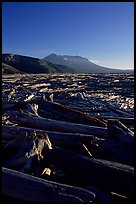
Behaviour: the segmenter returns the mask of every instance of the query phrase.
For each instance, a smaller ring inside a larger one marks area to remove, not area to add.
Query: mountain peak
[[[52,63],[67,66],[73,68],[78,73],[118,73],[127,72],[130,70],[126,70],[116,69],[110,68],[99,65],[96,64],[84,57],[82,57],[78,55],[74,56],[68,55],[57,55],[53,53],[54,54],[48,55],[50,56],[45,57],[46,60]]]
[[[51,57],[56,56],[58,56],[54,53],[52,53],[49,55],[47,56],[53,56]]]

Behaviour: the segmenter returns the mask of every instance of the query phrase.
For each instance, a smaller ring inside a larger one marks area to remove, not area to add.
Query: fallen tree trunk
[[[66,202],[64,201],[71,202],[92,202],[96,195],[86,190],[76,187],[71,186],[49,181],[32,176],[12,170],[6,168],[2,168],[2,190],[3,194],[9,196],[13,198],[20,199],[25,201],[34,202]]]
[[[73,183],[73,185],[92,185],[97,188],[99,188],[107,192],[116,192],[122,195],[123,195],[127,196],[130,200],[134,198],[134,168],[126,165],[124,165],[117,163],[104,160],[97,159],[85,157],[82,157],[81,155],[65,150],[61,148],[53,148],[52,150],[48,151],[47,156],[51,163],[67,175],[67,182]]]
[[[99,115],[101,116],[96,115],[95,117],[102,120],[104,119],[105,121],[105,119],[108,120],[113,119],[114,120],[118,120],[124,124],[128,126],[134,126],[134,118],[132,117],[127,117],[115,116],[111,116]]]
[[[106,104],[107,108],[120,115],[121,116],[133,117],[132,116],[132,114],[124,110],[118,109],[120,108],[114,107],[114,106],[110,104],[105,101],[104,104]]]
[[[58,132],[48,131],[36,129],[21,127],[17,126],[3,125],[2,128],[2,138],[7,141],[10,140],[17,138],[15,137],[20,137],[21,135],[25,137],[27,132],[28,135],[32,135],[35,133],[37,136],[38,138],[38,135],[46,136],[46,134],[47,134],[52,144],[56,146],[61,146],[66,147],[73,146],[73,147],[78,145],[80,143],[88,143],[89,145],[89,142],[94,141],[96,142],[102,140],[92,135],[79,134],[71,133],[66,133]]]
[[[103,139],[96,137],[92,135],[77,134],[71,133],[67,133],[57,132],[47,131],[29,128],[20,127],[16,126],[11,126],[3,125],[2,128],[2,134],[3,140],[7,141],[15,139],[17,137],[23,136],[26,137],[26,134],[32,137],[33,137],[34,133],[38,138],[42,136],[46,138],[47,134],[49,138],[52,144],[52,145],[67,148],[73,149],[73,151],[79,150],[80,149],[82,153],[83,148],[81,147],[85,144],[90,152],[91,152],[93,157],[95,157],[108,160],[117,162],[133,166],[134,162],[134,152],[133,148],[131,144],[122,143],[120,140],[116,140],[111,138]]]
[[[134,118],[130,117],[126,117],[116,116],[102,115],[96,115],[95,117],[99,118],[100,119],[116,119],[114,120],[118,119],[116,120],[122,120],[132,122],[134,122]]]
[[[132,131],[119,121],[112,120],[108,120],[107,129],[108,129],[108,133],[111,137],[121,141],[125,143],[131,144],[134,145],[134,135],[133,131]]]
[[[38,102],[39,108],[38,112],[41,117],[43,117],[47,118],[48,115],[48,113],[51,119],[67,121],[69,122],[82,124],[87,125],[103,127],[106,127],[105,123],[100,120],[100,119],[93,117],[90,116],[80,111],[75,110],[61,104],[53,102],[50,102],[42,99]]]
[[[74,133],[86,134],[98,136],[102,138],[106,138],[108,137],[107,128],[98,127],[94,126],[84,125],[74,123],[58,121],[56,120],[47,119],[40,117],[34,117],[28,114],[23,113],[15,111],[11,114],[9,116],[9,121],[10,121],[19,125],[22,126],[38,129],[53,131],[61,132]]]
[[[105,159],[108,160],[131,166],[134,166],[134,148],[132,144],[129,144],[116,139],[117,140],[113,139],[110,138],[108,139],[96,141],[98,145],[98,147],[94,154],[93,155],[97,158]],[[89,151],[91,148],[90,146]]]

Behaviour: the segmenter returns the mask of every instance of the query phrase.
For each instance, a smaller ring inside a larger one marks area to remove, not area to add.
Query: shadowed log
[[[3,194],[8,196],[26,201],[37,202],[65,202],[63,201],[72,202],[91,202],[95,199],[95,194],[81,188],[61,184],[54,182],[49,181],[35,177],[22,173],[4,168],[2,168],[2,190]]]
[[[97,188],[97,187],[105,191],[109,192],[116,192],[122,195],[124,195],[131,199],[133,199],[134,195],[134,168],[126,165],[118,164],[120,163],[111,162],[106,160],[83,157],[81,155],[65,150],[61,148],[53,148],[53,149],[47,152],[47,156],[51,163],[58,168],[62,170],[68,177],[68,182],[73,182],[73,184],[82,185],[92,185]]]
[[[67,133],[57,132],[47,131],[29,128],[20,127],[16,126],[8,126],[3,125],[2,128],[2,136],[5,141],[13,140],[17,137],[23,136],[26,137],[26,133],[29,135],[33,136],[35,133],[38,138],[42,135],[45,139],[47,134],[50,140],[53,145],[72,149],[76,151],[76,148],[82,149],[84,148],[80,148],[85,144],[84,150],[87,146],[87,155],[89,155],[88,150],[92,155],[94,157],[122,163],[123,164],[129,165],[133,165],[134,163],[134,150],[132,145],[131,144],[127,144],[113,138],[101,139],[92,135],[77,134],[71,133]]]
[[[108,136],[107,129],[105,128],[93,126],[77,124],[72,123],[68,122],[64,122],[55,120],[47,119],[40,117],[34,117],[28,114],[23,113],[19,112],[15,112],[10,115],[9,116],[9,121],[16,123],[21,126],[29,127],[34,128],[45,130],[50,130],[52,131],[72,133],[90,134],[101,137],[101,138],[105,138]]]
[[[34,138],[26,136],[24,137],[21,135],[20,137],[16,137],[15,140],[6,145],[4,149],[3,147],[3,154],[8,155],[8,153],[10,156],[10,158],[4,160],[3,165],[8,168],[11,168],[19,170],[26,173],[33,172],[34,175],[39,175],[41,170],[41,161],[44,157],[45,156],[41,155],[53,147],[52,146],[47,135],[46,134],[46,139],[38,138]],[[9,154],[11,151],[14,150],[14,154]],[[35,163],[35,165],[32,164]],[[16,150],[16,155],[15,153]]]
[[[14,108],[16,105],[16,103],[10,103],[12,102],[8,103],[2,103],[2,110],[7,110],[14,109]]]
[[[11,140],[22,135],[22,136],[26,136],[26,133],[30,135],[32,135],[35,133],[37,136],[38,138],[38,135],[42,135],[46,137],[46,134],[48,134],[50,140],[53,145],[58,146],[65,146],[63,147],[74,146],[72,147],[76,146],[80,143],[88,143],[89,145],[89,142],[94,141],[96,142],[102,140],[92,135],[79,134],[71,133],[67,133],[57,132],[41,130],[29,128],[21,127],[17,126],[3,125],[2,128],[2,136],[5,141]]]
[[[95,117],[101,119],[112,119],[121,121],[123,123],[130,125],[130,124],[134,124],[134,118],[130,117],[132,118],[128,117],[124,117],[116,116],[112,116],[98,115],[100,116],[96,115]]]
[[[106,140],[101,140],[97,141],[98,147],[96,151],[95,152],[95,157],[112,161],[132,166],[134,165],[134,146],[131,144],[126,143],[116,139],[116,140],[110,138]]]
[[[108,133],[111,137],[121,141],[125,143],[131,144],[134,145],[134,135],[133,131],[132,131],[119,121],[112,120],[108,120],[107,129],[108,127]]]

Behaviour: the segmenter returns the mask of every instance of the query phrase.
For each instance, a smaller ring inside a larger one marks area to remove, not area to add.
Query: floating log
[[[53,148],[53,149],[47,152],[47,156],[52,164],[57,168],[62,170],[62,172],[68,176],[67,182],[73,183],[73,185],[92,185],[96,188],[102,189],[104,191],[109,192],[115,192],[124,195],[130,199],[130,200],[134,198],[134,168],[129,166],[118,163],[100,159],[96,159],[92,158],[84,157],[80,155],[61,148]]]
[[[81,188],[75,187],[74,186],[66,185],[42,179],[13,170],[5,168],[2,168],[2,190],[3,194],[9,196],[13,198],[20,199],[23,201],[36,202],[87,202],[91,202],[94,200],[95,196],[96,195],[89,191]]]
[[[56,131],[59,132],[76,133],[93,135],[98,136],[102,138],[106,138],[108,137],[107,128],[98,127],[94,126],[84,125],[74,123],[59,121],[55,120],[47,119],[40,117],[34,117],[28,114],[23,113],[15,111],[14,113],[10,114],[9,115],[9,121],[10,121],[19,125],[22,126],[39,129],[46,130]]]

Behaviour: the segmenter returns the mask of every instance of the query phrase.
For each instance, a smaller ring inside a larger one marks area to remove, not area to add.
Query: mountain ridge
[[[81,73],[85,72],[86,73],[112,73],[129,72],[133,72],[133,69],[119,69],[105,67],[101,65],[98,65],[96,64],[84,57],[78,56],[61,55],[57,55],[53,53],[44,58],[45,59],[53,63],[57,63],[71,67],[75,68],[76,71]]]
[[[27,56],[15,54],[7,53],[3,54],[2,55],[2,62],[9,65],[18,70],[22,72],[29,73],[37,74],[40,73],[71,73],[75,71],[73,69],[68,67],[64,65],[59,65],[53,64],[44,59],[44,60],[38,58]]]
[[[27,56],[23,55],[7,53],[3,54],[2,55],[2,62],[10,66],[11,66],[17,70],[24,73],[37,73],[35,74],[42,73],[130,73],[134,74],[134,69],[118,69],[110,68],[99,65],[96,64],[84,57],[77,55],[78,56],[64,55],[58,55],[53,53],[41,59],[34,57]]]

